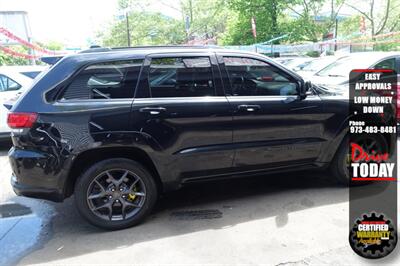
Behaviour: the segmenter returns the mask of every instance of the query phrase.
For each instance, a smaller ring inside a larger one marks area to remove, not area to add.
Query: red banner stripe
[[[385,221],[362,221],[361,224],[384,224],[387,222]]]
[[[351,71],[356,72],[370,72],[385,73],[390,73],[394,71],[390,69],[355,69]]]
[[[53,51],[50,51],[39,46],[31,43],[15,35],[3,27],[0,27],[0,33],[13,40],[16,41],[21,44],[34,50],[38,51],[42,53],[53,55],[56,55],[57,53]]]
[[[38,59],[39,57],[39,56],[27,54],[18,52],[6,47],[0,45],[0,50],[1,50],[8,54],[13,56],[22,58],[27,59]]]
[[[356,177],[351,179],[354,181],[396,181],[396,178],[366,178],[368,177],[364,178],[358,178]]]

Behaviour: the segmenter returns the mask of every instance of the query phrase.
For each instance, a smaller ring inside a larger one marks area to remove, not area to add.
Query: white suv
[[[4,103],[15,100],[22,92],[25,88],[29,87],[35,77],[47,67],[43,66],[1,66],[0,69],[0,140],[8,139],[10,134],[10,129],[7,125],[7,114],[8,110],[5,108]]]

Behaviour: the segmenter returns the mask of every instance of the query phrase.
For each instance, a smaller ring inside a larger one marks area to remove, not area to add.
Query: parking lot
[[[318,264],[333,265],[345,262],[341,259],[345,257],[348,264],[398,264],[400,260],[398,249],[391,255],[379,261],[367,260],[357,256],[347,244],[348,204],[348,190],[331,182],[325,173],[302,173],[268,176],[203,184],[189,187],[162,197],[152,215],[142,224],[136,227],[124,230],[111,232],[103,231],[90,225],[80,217],[75,208],[73,197],[61,204],[15,196],[9,183],[10,169],[7,158],[7,145],[0,150],[1,201],[2,211],[0,244],[1,248],[0,264],[5,265],[18,263],[22,265],[39,264],[103,264],[107,263],[142,264],[225,264],[314,265]]]

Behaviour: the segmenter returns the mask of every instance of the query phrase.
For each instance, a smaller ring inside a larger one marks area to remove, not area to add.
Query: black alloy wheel
[[[122,158],[116,158],[98,162],[86,170],[77,181],[75,188],[75,198],[76,204],[82,216],[95,225],[107,229],[114,230],[126,228],[137,224],[143,220],[151,211],[157,199],[157,188],[153,178],[147,169],[140,164],[134,161]]]
[[[97,216],[102,219],[113,221],[128,219],[136,214],[143,205],[146,199],[146,190],[143,182],[139,176],[126,169],[111,169],[103,172],[95,178],[89,186],[87,193],[87,202],[92,212]]]

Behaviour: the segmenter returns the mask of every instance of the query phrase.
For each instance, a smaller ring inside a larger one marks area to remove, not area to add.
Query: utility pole
[[[190,18],[190,22],[193,23],[193,13],[192,0],[189,0],[189,4]]]
[[[254,17],[252,17],[251,20],[251,26],[254,39],[255,51],[256,53],[257,51],[257,35],[256,26],[256,22]]]
[[[189,37],[190,33],[190,27],[191,23],[190,21],[190,17],[186,15],[185,20],[185,25],[186,39],[187,43],[189,42],[190,38],[189,39],[190,35]]]
[[[129,20],[129,14],[127,10],[125,14],[126,16],[126,24],[127,38],[127,42],[129,48],[131,45],[130,35]]]
[[[31,48],[29,48],[28,53],[30,55],[35,55],[35,51]],[[35,59],[32,58],[29,60],[31,65],[36,65],[36,63]],[[28,42],[31,43],[32,43],[32,41],[31,37],[28,37]]]
[[[337,46],[338,30],[338,19],[336,16],[335,21],[335,36],[334,34],[335,40],[334,51],[337,51]]]

